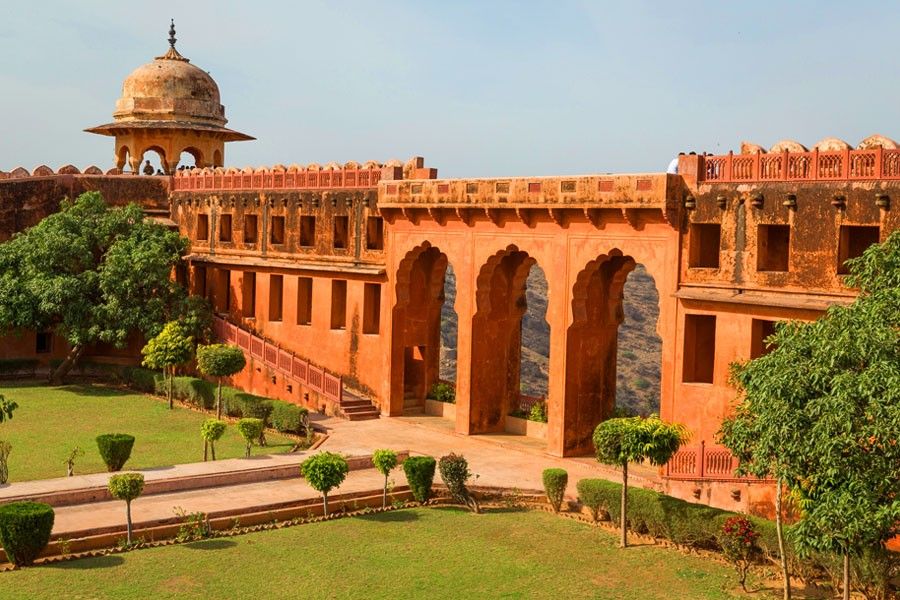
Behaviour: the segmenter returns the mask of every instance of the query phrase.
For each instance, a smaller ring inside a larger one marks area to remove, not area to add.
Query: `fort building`
[[[765,340],[778,320],[815,320],[831,305],[852,302],[856,292],[845,284],[846,262],[900,227],[896,203],[900,195],[900,151],[891,139],[875,135],[854,146],[829,138],[810,148],[785,141],[768,150],[746,143],[739,153],[680,155],[677,172],[547,177],[444,179],[421,159],[240,168],[224,167],[224,142],[250,138],[227,129],[216,83],[176,53],[173,33],[169,52],[128,77],[112,123],[88,131],[116,136],[113,171],[41,168],[0,173],[0,240],[48,215],[62,196],[99,188],[110,202],[136,201],[190,239],[190,251],[176,276],[215,307],[217,336],[244,349],[249,363],[232,383],[247,390],[351,418],[392,417],[431,409],[425,396],[440,379],[441,317],[448,269],[454,273],[457,331],[455,402],[441,411],[459,434],[528,433],[510,413],[521,406],[522,318],[526,309],[525,282],[535,264],[546,274],[550,343],[546,424],[538,435],[547,453],[558,456],[590,455],[592,430],[616,409],[617,333],[625,317],[623,286],[638,264],[652,276],[659,296],[658,333],[662,341],[660,415],[688,427],[692,440],[661,472],[666,492],[727,508],[763,513],[771,510],[772,485],[734,476],[735,459],[715,442],[720,422],[733,408],[737,393],[728,383],[728,364],[767,352]],[[5,337],[0,357],[61,357],[66,347],[45,331]],[[167,176],[146,177],[136,174],[148,148],[160,153]],[[94,355],[126,362],[135,351],[100,348]],[[184,149],[195,155],[196,169],[176,170],[174,162]]]

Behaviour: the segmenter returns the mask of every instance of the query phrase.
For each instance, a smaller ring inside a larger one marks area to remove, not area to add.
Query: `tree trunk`
[[[132,540],[132,521],[130,505],[130,501],[126,501],[126,511],[127,533],[127,544],[131,546]]]
[[[843,600],[850,600],[850,558],[849,551],[845,549],[843,557],[843,594],[842,596]]]
[[[212,461],[216,460],[215,450],[214,441],[210,441],[209,446],[210,444],[210,448]]]
[[[171,411],[174,407],[173,402],[173,393],[174,371],[174,367],[167,367],[168,373],[168,389],[167,391],[169,408]]]
[[[323,492],[323,513],[326,518],[328,515],[328,509],[327,492]]]
[[[208,458],[208,453],[209,443],[210,442],[205,440],[204,443],[204,459],[203,457],[204,462],[206,462]]]
[[[621,533],[620,546],[623,548],[627,547],[627,530],[626,525],[627,503],[628,471],[628,465],[627,461],[623,461],[623,483],[621,495],[621,502],[620,507],[621,513],[620,517],[621,527]]]
[[[386,473],[385,478],[383,493],[383,509],[386,509],[387,496],[388,486],[388,476]]]
[[[776,481],[776,496],[775,500],[776,522],[776,535],[779,549],[780,565],[782,573],[783,585],[783,600],[791,600],[791,589],[790,576],[784,542],[782,507],[783,479],[779,477]]]
[[[62,385],[65,377],[71,370],[84,352],[84,345],[78,344],[71,348],[70,352],[64,360],[50,376],[50,385]]]
[[[251,455],[251,446],[252,444],[248,442],[246,447],[246,451],[245,458],[249,459]]]
[[[222,388],[221,377],[218,381],[217,400],[217,419],[221,419],[222,413]]]

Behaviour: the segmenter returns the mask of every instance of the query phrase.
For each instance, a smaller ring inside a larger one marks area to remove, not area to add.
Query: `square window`
[[[334,228],[333,247],[336,249],[346,249],[349,245],[349,217],[345,216],[336,216],[334,219]]]
[[[683,362],[683,383],[713,383],[716,333],[716,317],[712,315],[705,315],[687,314],[685,318]]]
[[[719,263],[721,228],[720,224],[714,223],[693,223],[690,227],[689,256],[688,266],[692,268],[719,268]]]
[[[879,243],[880,239],[880,227],[873,226],[841,225],[840,229],[840,233],[838,253],[838,274],[849,274],[849,269],[846,265],[846,261],[851,259],[860,257],[869,246]]]
[[[283,297],[283,275],[270,275],[269,296],[269,321],[278,322],[282,321]]]
[[[255,244],[258,240],[258,219],[257,215],[244,215],[243,220],[243,228],[244,244]]]
[[[285,217],[281,216],[272,216],[271,221],[270,242],[274,245],[283,245],[285,242]]]
[[[242,283],[242,316],[246,318],[255,318],[256,272],[244,272]]]
[[[370,250],[384,250],[383,217],[368,217],[367,220],[366,247]]]
[[[380,330],[380,313],[381,285],[376,283],[364,283],[363,334],[378,334]]]
[[[331,329],[345,329],[346,325],[347,282],[346,280],[332,280],[331,317]]]
[[[759,225],[757,239],[757,271],[787,272],[789,268],[790,246],[790,225]]]
[[[774,334],[776,321],[757,319],[753,319],[751,327],[751,359],[757,358],[772,351],[775,347],[771,344],[767,344],[765,340]]]
[[[226,242],[232,242],[232,214],[223,214],[219,216],[219,241]]]
[[[197,217],[197,231],[196,236],[197,240],[203,241],[207,241],[209,238],[209,216],[206,214],[198,214]]]
[[[36,335],[36,341],[35,352],[39,354],[48,353],[52,352],[52,341],[53,337],[51,332],[38,332]]]
[[[316,216],[302,216],[300,219],[300,246],[305,247],[314,247],[316,238]]]
[[[313,294],[313,280],[309,277],[298,277],[297,306],[297,325],[311,325]]]

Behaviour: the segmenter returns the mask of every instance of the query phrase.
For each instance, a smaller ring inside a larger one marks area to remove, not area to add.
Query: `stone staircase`
[[[379,418],[380,414],[378,408],[371,403],[371,401],[360,393],[349,389],[345,386],[342,392],[342,397],[340,403],[340,410],[343,416],[351,421],[355,421],[375,419]]]

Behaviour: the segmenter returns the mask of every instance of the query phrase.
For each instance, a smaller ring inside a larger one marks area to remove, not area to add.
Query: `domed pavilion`
[[[176,50],[174,21],[169,31],[169,48],[167,52],[133,71],[124,81],[121,98],[117,102],[113,122],[90,128],[84,131],[115,137],[115,163],[120,172],[128,163],[133,173],[138,173],[145,153],[154,150],[160,157],[162,169],[169,175],[176,170],[182,152],[192,155],[198,168],[223,166],[225,142],[252,140],[256,138],[225,127],[227,121],[218,86],[209,74],[191,63]]]

